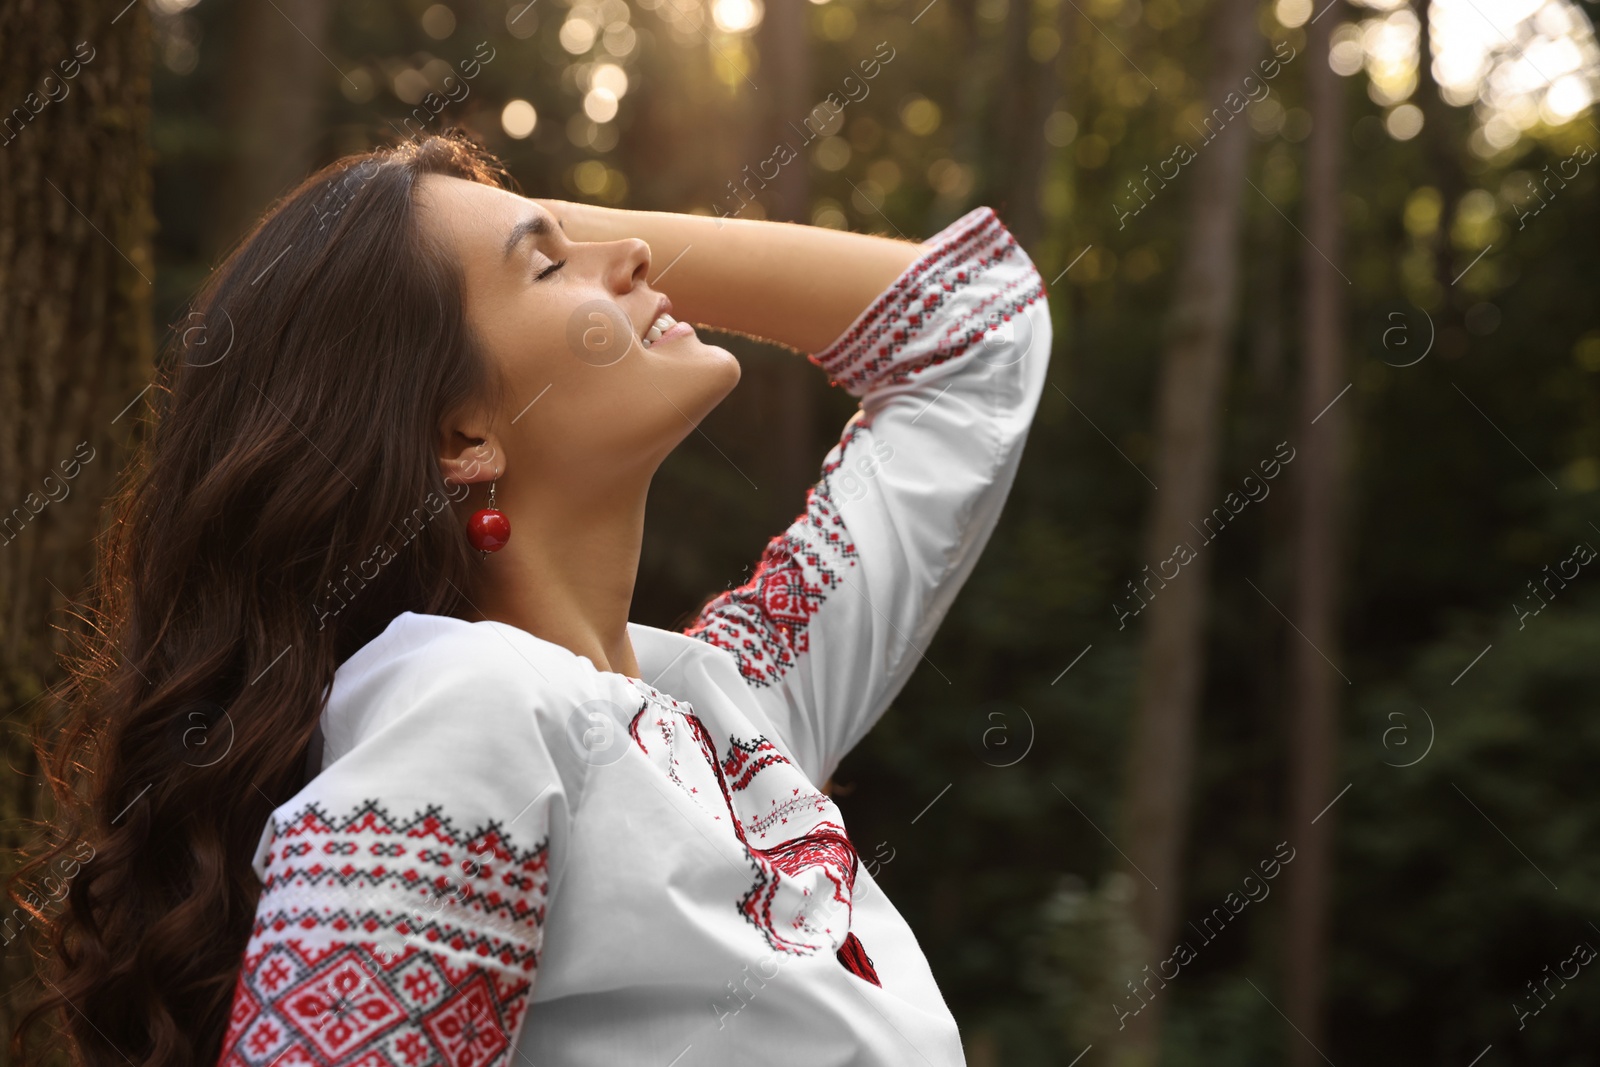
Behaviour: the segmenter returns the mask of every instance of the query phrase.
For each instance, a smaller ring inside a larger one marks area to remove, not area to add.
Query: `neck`
[[[638,677],[640,672],[626,627],[640,558],[647,485],[632,490],[591,496],[551,492],[525,499],[499,487],[499,505],[511,521],[512,536],[506,547],[482,560],[466,610],[471,621],[490,620],[508,623],[589,659],[597,669]],[[478,503],[465,511],[469,516],[482,502]]]

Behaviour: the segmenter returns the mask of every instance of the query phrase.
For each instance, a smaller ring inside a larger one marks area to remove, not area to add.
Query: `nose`
[[[643,283],[648,276],[651,263],[651,254],[649,246],[644,240],[636,238],[626,238],[610,243],[612,247],[607,269],[607,283],[614,293],[621,295],[631,291],[636,286]]]

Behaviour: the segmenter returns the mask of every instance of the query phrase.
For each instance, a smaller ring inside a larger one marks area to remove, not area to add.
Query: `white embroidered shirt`
[[[683,634],[629,623],[641,678],[600,671],[587,659],[509,625],[406,612],[338,668],[324,717],[322,770],[264,826],[255,865],[264,886],[241,970],[221,1062],[229,1067],[316,1064],[368,1067],[546,1067],[963,1064],[959,1031],[909,926],[874,882],[822,784],[902,689],[990,535],[1011,485],[1044,383],[1052,333],[1040,275],[992,210],[978,207],[923,244],[921,256],[827,349],[809,358],[860,401],[794,523],[767,546],[749,582],[712,600]]]

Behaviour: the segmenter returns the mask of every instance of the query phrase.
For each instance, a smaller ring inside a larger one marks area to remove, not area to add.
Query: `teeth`
[[[649,347],[662,336],[662,334],[677,324],[675,320],[670,315],[663,313],[656,319],[645,333],[642,339],[643,347]]]

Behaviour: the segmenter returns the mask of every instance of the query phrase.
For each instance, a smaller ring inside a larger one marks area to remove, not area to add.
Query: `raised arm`
[[[916,668],[927,661],[928,644],[999,520],[1043,386],[1051,342],[1051,321],[1038,271],[992,210],[979,207],[920,245],[787,224],[577,209],[579,236],[600,239],[642,235],[655,252],[653,271],[683,316],[793,345],[862,403],[827,456],[802,513],[768,545],[749,581],[707,603],[686,633],[729,653],[799,766],[818,784],[876,722]]]
[[[841,334],[873,299],[916,259],[922,247],[907,241],[796,224],[610,208],[553,200],[539,200],[561,223],[570,239],[585,241],[606,241],[629,237],[642,238],[653,252],[649,284],[671,296],[675,318],[759,337],[806,352],[817,352]]]

